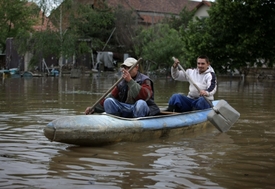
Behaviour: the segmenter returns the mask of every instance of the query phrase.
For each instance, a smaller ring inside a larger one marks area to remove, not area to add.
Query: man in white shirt
[[[214,100],[214,95],[217,89],[217,83],[216,76],[207,56],[202,55],[197,58],[197,69],[187,69],[185,74],[182,70],[178,69],[179,60],[175,59],[172,67],[171,68],[171,74],[173,79],[181,81],[188,81],[188,77],[200,88],[199,92],[196,87],[190,84],[189,88],[189,92],[187,96],[182,94],[173,94],[169,100],[168,104],[169,104],[167,111],[183,112],[195,110],[200,110],[204,109],[211,108],[210,104],[205,100],[203,96],[204,96],[211,101]],[[189,76],[186,78],[186,74]]]

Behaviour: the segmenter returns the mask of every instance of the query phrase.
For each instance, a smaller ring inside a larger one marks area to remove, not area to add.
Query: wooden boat
[[[44,129],[44,135],[51,141],[53,141],[70,144],[86,146],[94,146],[103,145],[125,141],[131,141],[133,142],[159,138],[165,136],[169,136],[177,134],[183,134],[185,130],[191,127],[208,125],[207,116],[211,109],[205,109],[207,110],[194,111],[182,113],[163,112],[159,115],[139,118],[124,118],[106,114],[92,115],[85,115],[67,116],[59,118],[47,124],[47,125]],[[219,101],[213,101],[214,106]]]

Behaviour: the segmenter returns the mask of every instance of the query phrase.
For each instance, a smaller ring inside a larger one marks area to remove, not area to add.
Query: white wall
[[[208,12],[207,11],[211,8],[208,6],[204,5],[200,7],[196,12],[194,16],[195,17],[204,18],[205,17],[209,17]]]

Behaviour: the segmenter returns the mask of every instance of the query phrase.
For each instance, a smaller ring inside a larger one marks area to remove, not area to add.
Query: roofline
[[[202,0],[196,7],[197,9],[204,5],[209,6],[207,7],[211,7],[211,5],[212,5],[210,1]]]

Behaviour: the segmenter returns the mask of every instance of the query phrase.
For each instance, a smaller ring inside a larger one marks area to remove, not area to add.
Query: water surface
[[[58,78],[52,77],[30,78],[7,78],[0,83],[0,188],[102,188],[106,189],[129,188],[234,188],[274,188],[275,184],[275,127],[274,110],[275,102],[275,81],[267,80],[261,81],[252,79],[246,80],[227,78],[218,78],[218,91],[215,99],[225,99],[232,106],[241,113],[241,117],[227,133],[221,133],[213,127],[203,130],[191,130],[183,136],[176,136],[136,143],[125,142],[107,146],[97,147],[82,147],[48,141],[43,134],[43,128],[51,121],[62,116],[83,114],[87,106],[91,106],[98,99],[116,82],[117,78],[111,73],[106,73],[99,75],[95,74],[89,77],[73,78],[68,77]],[[155,97],[157,104],[161,107],[167,106],[168,99],[175,92],[188,93],[188,84],[174,81],[169,78],[161,77],[153,77],[156,93]]]

